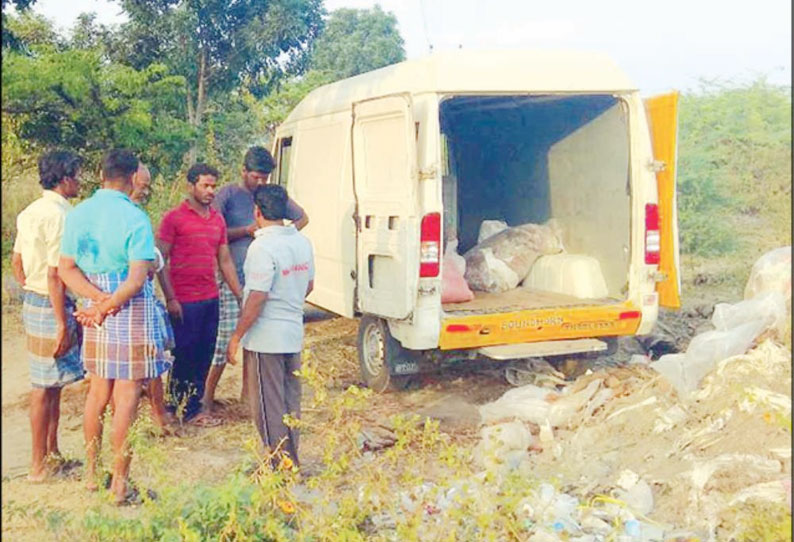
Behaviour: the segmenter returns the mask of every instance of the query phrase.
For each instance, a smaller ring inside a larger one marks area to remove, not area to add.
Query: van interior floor
[[[612,298],[594,299],[584,299],[558,293],[522,288],[517,288],[500,293],[474,292],[475,296],[474,300],[462,303],[451,303],[443,304],[443,310],[448,315],[484,314],[548,308],[555,308],[577,306],[592,306],[615,303],[620,301]]]

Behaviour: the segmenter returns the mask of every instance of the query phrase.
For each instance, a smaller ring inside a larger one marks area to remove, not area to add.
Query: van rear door
[[[663,168],[656,173],[657,181],[660,236],[660,255],[659,270],[666,278],[657,284],[657,291],[659,295],[659,305],[668,308],[680,308],[680,283],[679,248],[676,195],[677,143],[678,102],[679,96],[678,91],[648,98],[644,100],[651,136],[654,159],[664,164]]]
[[[401,94],[353,103],[353,175],[357,208],[357,302],[359,311],[389,318],[404,319],[411,315],[415,301],[418,281],[419,240],[416,189],[417,180],[416,135],[410,95]]]

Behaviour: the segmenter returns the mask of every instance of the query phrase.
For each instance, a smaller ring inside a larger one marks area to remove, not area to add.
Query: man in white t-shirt
[[[283,420],[285,413],[295,418],[300,418],[301,382],[294,372],[299,370],[303,340],[303,307],[305,298],[313,289],[314,265],[311,243],[293,226],[284,226],[288,199],[286,191],[279,185],[263,185],[254,190],[255,218],[258,228],[247,252],[244,267],[245,282],[242,311],[236,328],[230,339],[227,354],[229,362],[233,364],[238,345],[242,344],[249,377],[248,397],[254,422],[266,448],[273,454],[272,465],[276,468],[285,456],[298,466],[298,430],[286,425]]]

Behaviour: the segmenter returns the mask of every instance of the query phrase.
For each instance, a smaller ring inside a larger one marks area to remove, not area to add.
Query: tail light
[[[419,273],[420,277],[435,277],[439,275],[440,263],[441,244],[440,240],[441,234],[441,218],[440,213],[431,213],[426,215],[422,218],[420,232],[420,268]]]
[[[660,241],[659,218],[658,206],[655,204],[646,204],[645,209],[645,264],[659,264],[660,260]]]

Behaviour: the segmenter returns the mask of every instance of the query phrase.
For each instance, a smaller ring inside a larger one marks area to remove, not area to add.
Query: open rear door
[[[419,238],[416,193],[417,176],[416,155],[416,135],[410,95],[399,94],[353,104],[353,160],[355,193],[357,201],[357,223],[358,235],[357,258],[357,298],[359,311],[384,317],[402,319],[410,316],[415,302],[418,280]]]
[[[644,100],[651,136],[654,159],[664,163],[664,167],[656,173],[657,180],[658,202],[661,241],[659,271],[665,275],[664,281],[656,283],[660,306],[678,309],[681,305],[680,298],[679,247],[676,194],[678,101],[679,97],[678,91],[656,96]]]

